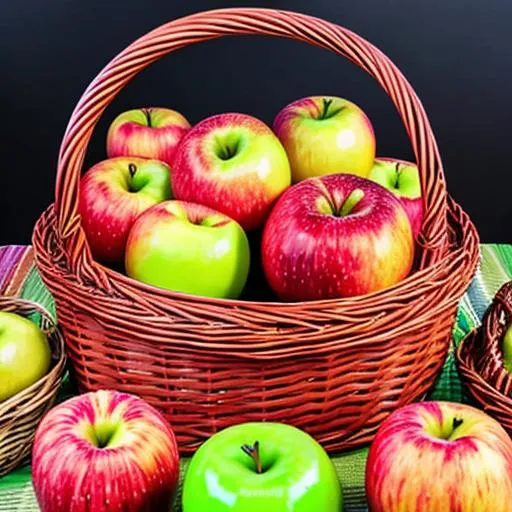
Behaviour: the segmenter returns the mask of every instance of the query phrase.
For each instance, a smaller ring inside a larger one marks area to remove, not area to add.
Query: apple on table
[[[160,160],[172,167],[175,151],[180,141],[190,128],[188,120],[180,113],[172,109],[152,107],[154,108],[142,108],[130,110],[119,114],[112,123],[107,134],[107,154],[109,158],[133,156]]]
[[[244,423],[224,429],[207,440],[192,457],[185,478],[183,490],[183,512],[338,512],[342,510],[342,490],[333,464],[324,450],[312,437],[297,428],[279,423]]]
[[[79,207],[82,225],[93,257],[100,262],[118,264],[123,262],[128,233],[137,217],[149,207],[172,197],[169,166],[161,161],[132,157],[120,157],[106,160],[95,165],[82,176],[80,184]]]
[[[29,319],[15,313],[0,311],[0,402],[8,399],[30,386],[47,374],[51,363],[51,352],[47,337],[41,328]]]
[[[467,405],[445,402],[421,402],[409,405],[397,410],[386,419],[379,429],[370,448],[366,468],[366,491],[371,512],[485,512],[509,512],[512,505],[512,440],[498,422],[483,412]]]
[[[51,409],[43,419],[36,432],[32,457],[32,479],[37,500],[42,512],[108,512],[113,511],[136,512],[160,512],[170,510],[178,484],[179,466],[178,450],[174,434],[170,426],[160,413],[142,399],[129,394],[105,390],[73,397]]]
[[[170,290],[197,295],[222,298],[236,298],[241,294],[247,279],[250,263],[250,251],[247,236],[239,224],[227,216],[203,205],[173,200],[163,202],[145,211],[135,222],[129,234],[126,249],[125,266],[127,274],[131,277],[147,284]]]
[[[397,196],[404,207],[410,219],[414,237],[416,237],[421,230],[423,218],[423,204],[420,177],[417,166],[411,162],[390,158],[381,157],[376,159],[373,167],[368,178],[385,187]]]
[[[308,178],[330,174],[349,173],[364,177],[368,175],[373,165],[376,148],[374,131],[370,120],[361,108],[346,99],[334,96],[312,96],[297,100],[283,108],[276,117],[273,124],[274,130],[286,149],[290,162],[293,182],[298,182]]]
[[[367,179],[348,174],[335,174],[306,180],[294,185],[283,194],[273,209],[265,226],[262,242],[262,253],[263,267],[268,281],[275,293],[283,300],[296,301],[317,300],[360,295],[379,290],[397,283],[407,276],[413,264],[414,252],[414,242],[409,220],[404,209],[396,197],[384,188]]]
[[[173,190],[176,198],[184,201],[202,204],[225,214],[235,220],[246,230],[252,230],[261,227],[267,216],[273,203],[290,184],[291,178],[288,157],[279,140],[268,126],[261,121],[251,116],[238,113],[227,113],[210,117],[198,123],[184,137],[177,148],[173,168]]]

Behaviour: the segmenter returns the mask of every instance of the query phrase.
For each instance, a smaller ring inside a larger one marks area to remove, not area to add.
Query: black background
[[[170,19],[211,7],[254,6],[287,9],[312,14],[346,26],[373,42],[399,66],[419,94],[429,115],[440,146],[450,191],[472,216],[484,241],[511,242],[512,207],[509,198],[512,185],[510,160],[512,108],[510,97],[512,86],[512,2],[508,0],[311,0],[270,1],[128,0],[36,0],[0,1],[0,146],[1,156],[0,243],[28,243],[34,222],[42,210],[52,202],[57,153],[68,118],[81,93],[98,72],[114,56],[137,37]],[[106,112],[96,130],[87,157],[88,164],[104,158],[104,138],[109,123],[119,111],[140,106],[167,106],[180,111],[193,123],[209,115],[225,111],[243,111],[270,123],[279,109],[292,100],[312,94],[336,94],[355,101],[368,113],[376,129],[379,155],[412,158],[408,141],[392,104],[373,80],[349,63],[328,52],[291,41],[248,37],[224,39],[189,47],[171,55],[144,72],[127,87]]]

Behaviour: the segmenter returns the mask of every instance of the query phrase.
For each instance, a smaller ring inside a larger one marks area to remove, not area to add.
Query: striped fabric
[[[512,279],[512,245],[482,245],[480,267],[478,272],[467,293],[461,301],[456,324],[454,328],[454,343],[442,371],[428,398],[464,402],[468,399],[460,381],[455,367],[453,350],[464,334],[479,324],[480,320],[496,291],[505,282]],[[30,247],[18,246],[0,247],[0,293],[17,295],[40,302],[55,314],[53,301],[48,291],[41,282],[39,275],[33,264],[33,253]],[[367,511],[364,489],[364,471],[367,452],[366,448],[332,457],[344,490],[345,510],[353,512]],[[38,511],[31,483],[30,467],[23,467],[0,479],[0,512],[27,512]],[[189,461],[183,460],[181,470],[182,479]],[[180,496],[177,496],[175,510],[180,511]],[[64,388],[63,399],[70,389]]]

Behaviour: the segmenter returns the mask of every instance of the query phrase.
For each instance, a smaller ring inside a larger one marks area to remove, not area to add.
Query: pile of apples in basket
[[[274,296],[287,302],[342,298],[370,293],[396,284],[410,273],[414,261],[415,239],[422,225],[423,211],[419,173],[415,164],[389,158],[376,158],[375,134],[369,119],[359,107],[345,99],[327,96],[301,98],[278,112],[272,128],[255,118],[238,112],[212,116],[191,127],[183,114],[165,108],[147,108],[121,113],[110,126],[107,143],[108,159],[93,166],[82,177],[80,191],[80,217],[94,259],[146,284],[176,292],[225,299],[237,299],[243,294],[252,262],[259,261]],[[172,428],[158,411],[138,397],[107,390],[76,396],[53,408],[38,426],[33,448],[32,473],[36,497],[43,512],[167,511],[176,500],[180,467],[178,448]],[[512,509],[512,441],[497,421],[469,405],[432,401],[412,404],[396,410],[381,425],[368,453],[365,476],[366,494],[371,512],[505,512]],[[345,485],[325,450],[309,435],[293,426],[269,422],[236,424],[215,434],[199,448],[187,465],[179,504],[185,512],[337,512],[343,510]],[[258,254],[251,253],[250,238],[257,239]]]

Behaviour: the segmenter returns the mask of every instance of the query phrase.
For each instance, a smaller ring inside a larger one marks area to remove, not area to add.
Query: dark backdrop
[[[512,2],[508,0],[286,0],[277,1],[123,0],[25,0],[17,2],[0,1],[0,144],[1,158],[0,243],[28,243],[33,225],[40,212],[52,201],[58,147],[69,116],[79,96],[105,63],[134,39],[167,20],[210,7],[255,6],[295,10],[319,16],[348,27],[373,42],[392,58],[412,83],[425,106],[438,139],[451,192],[472,216],[484,241],[511,241],[512,206],[509,200],[512,183],[509,150],[511,145],[512,35]],[[88,164],[104,158],[104,137],[109,123],[118,111],[139,106],[162,105],[177,109],[194,122],[214,113],[233,110],[250,113],[270,123],[278,110],[292,99],[313,94],[332,94],[349,98],[364,108],[375,125],[378,141],[378,154],[408,158],[412,155],[403,129],[390,101],[372,80],[349,63],[328,52],[290,41],[250,37],[218,40],[179,51],[151,67],[130,84],[106,112],[95,133],[87,159]]]

